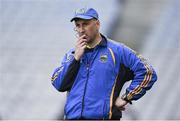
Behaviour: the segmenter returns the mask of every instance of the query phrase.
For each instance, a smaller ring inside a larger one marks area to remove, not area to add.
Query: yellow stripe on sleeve
[[[127,99],[130,100],[132,99],[134,95],[140,93],[142,91],[142,87],[143,88],[148,85],[148,84],[150,81],[152,77],[152,71],[148,65],[146,63],[145,66],[147,72],[141,84],[136,87],[136,88],[127,95]]]

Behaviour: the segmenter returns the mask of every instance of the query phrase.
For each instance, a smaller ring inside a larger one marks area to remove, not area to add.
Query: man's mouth
[[[84,39],[88,39],[88,36],[86,35],[85,34]]]

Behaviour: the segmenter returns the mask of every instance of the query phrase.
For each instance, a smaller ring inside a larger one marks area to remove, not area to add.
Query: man
[[[65,115],[66,119],[120,119],[122,115],[121,111],[125,110],[125,106],[132,101],[141,98],[152,86],[157,79],[156,73],[150,65],[139,55],[134,51],[121,43],[117,43],[113,42],[108,38],[103,35],[99,32],[100,27],[100,23],[98,19],[98,13],[92,8],[87,9],[81,9],[77,11],[71,21],[75,21],[75,29],[79,36],[76,42],[75,49],[71,49],[65,56],[62,62],[61,66],[56,69],[52,77],[52,84],[59,92],[69,91],[65,107]],[[125,93],[120,97],[119,96],[121,89],[125,82],[130,81],[128,80],[132,80],[131,84],[127,88]]]

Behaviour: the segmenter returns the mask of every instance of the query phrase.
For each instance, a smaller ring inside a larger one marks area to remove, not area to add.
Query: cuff
[[[122,99],[126,101],[131,104],[132,104],[132,101],[130,99],[129,101],[126,94],[124,94],[121,96],[121,100]]]

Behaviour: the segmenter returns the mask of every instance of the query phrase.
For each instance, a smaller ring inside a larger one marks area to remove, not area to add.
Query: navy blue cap
[[[87,8],[89,9],[85,8],[82,8],[77,10],[76,9],[74,17],[71,19],[71,22],[78,18],[80,19],[84,19],[89,20],[94,18],[98,20],[98,14],[96,10],[92,8]]]

